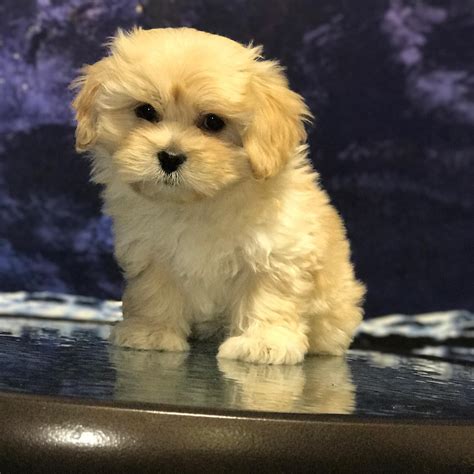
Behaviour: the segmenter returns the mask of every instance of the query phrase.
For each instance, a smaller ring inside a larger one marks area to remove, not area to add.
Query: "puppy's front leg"
[[[275,284],[276,280],[270,275],[260,275],[247,285],[246,293],[238,302],[233,313],[231,334],[238,334],[227,339],[219,348],[218,358],[237,359],[253,363],[270,364],[296,364],[302,361],[308,349],[307,327],[301,316],[301,308],[297,297],[280,284]]]
[[[184,299],[170,277],[160,268],[155,265],[150,265],[138,275],[128,281],[123,298],[123,312],[124,320],[114,327],[111,334],[111,342],[116,345],[140,349],[147,349],[178,352],[190,350],[186,339],[190,331],[185,312]]]

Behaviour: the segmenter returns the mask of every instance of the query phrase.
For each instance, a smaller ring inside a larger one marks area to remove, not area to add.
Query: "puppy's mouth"
[[[167,190],[176,190],[180,188],[181,180],[177,172],[161,176],[157,179],[144,180],[138,182],[130,183],[130,187],[137,193],[143,195],[147,197],[153,197],[160,193],[160,191]]]
[[[181,180],[180,176],[178,172],[173,172],[173,173],[165,175],[161,180],[160,182],[166,186],[169,187],[176,187],[180,185]]]
[[[131,183],[129,185],[133,191],[144,198],[155,202],[163,199],[181,203],[202,200],[205,196],[198,192],[189,188],[186,184],[179,172],[174,172],[169,174],[159,176],[158,178]]]

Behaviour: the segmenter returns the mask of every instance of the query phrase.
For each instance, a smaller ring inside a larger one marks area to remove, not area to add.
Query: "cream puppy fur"
[[[116,257],[124,272],[127,286],[123,296],[123,321],[114,328],[111,338],[114,344],[140,349],[186,352],[191,335],[204,338],[223,332],[227,338],[219,348],[218,357],[270,364],[294,364],[302,361],[306,353],[342,355],[348,347],[362,316],[363,285],[355,279],[343,222],[322,190],[308,160],[304,122],[312,117],[302,98],[290,89],[279,63],[262,59],[262,47],[244,46],[226,38],[187,28],[122,31],[110,43],[110,55],[86,68],[73,85],[79,89],[73,105],[77,113],[76,150],[91,152],[93,181],[104,185],[105,212],[113,218]]]

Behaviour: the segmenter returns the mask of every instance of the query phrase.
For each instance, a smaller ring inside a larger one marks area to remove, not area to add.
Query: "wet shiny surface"
[[[330,357],[310,357],[300,366],[263,366],[215,359],[216,346],[195,343],[192,352],[184,354],[129,350],[110,346],[106,340],[111,327],[105,324],[68,322],[0,317],[0,391],[17,392],[91,399],[159,403],[183,406],[281,412],[351,414],[361,416],[444,418],[469,419],[474,417],[473,365],[469,363],[460,364],[367,351],[351,351],[346,359]]]

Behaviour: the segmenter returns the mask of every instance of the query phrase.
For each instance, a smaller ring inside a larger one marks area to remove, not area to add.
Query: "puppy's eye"
[[[225,127],[225,122],[218,116],[214,114],[206,114],[202,119],[200,126],[202,128],[207,131],[216,133],[217,132],[221,130]]]
[[[146,120],[150,122],[158,122],[159,120],[159,116],[155,109],[149,104],[143,104],[135,108],[135,115],[139,118]]]

